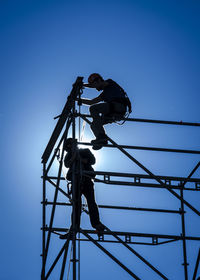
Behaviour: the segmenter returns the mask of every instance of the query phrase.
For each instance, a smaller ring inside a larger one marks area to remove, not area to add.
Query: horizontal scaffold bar
[[[130,121],[135,122],[142,122],[149,123],[166,124],[174,125],[189,126],[196,126],[200,127],[200,123],[188,122],[183,122],[182,120],[180,121],[174,121],[158,120],[147,119],[137,118],[123,118],[122,120]],[[88,117],[91,118],[91,115],[87,114],[75,114],[78,116]]]
[[[154,212],[168,213],[172,213],[181,214],[182,212],[181,210],[177,210],[163,209],[147,208],[137,207],[117,206],[111,205],[98,205],[98,208],[108,209],[125,210],[141,211]],[[61,206],[72,206],[72,204],[71,203],[61,202],[56,202],[56,205]],[[42,202],[40,203],[47,205],[53,205],[53,202],[49,201],[45,201],[44,203]],[[86,204],[82,204],[83,208],[84,207],[88,206]]]
[[[178,153],[195,154],[200,154],[200,151],[198,150],[194,150],[176,149],[167,148],[149,147],[140,146],[124,145],[117,145],[120,147],[126,149],[142,150],[149,151],[154,151],[167,152]],[[87,142],[78,142],[79,146],[80,145],[92,146],[92,144]],[[114,148],[118,148],[110,144],[106,144],[105,147]]]
[[[107,184],[116,185],[120,185],[133,186],[142,187],[161,188],[165,188],[161,185],[156,183],[154,178],[153,178],[149,175],[143,174],[123,173],[117,172],[113,172],[97,171],[93,172],[83,171],[83,172],[86,176],[90,176],[94,177],[93,175],[99,176],[103,176],[103,179],[99,179],[97,178],[96,177],[95,182],[102,182]],[[200,191],[200,178],[190,178],[188,179],[184,177],[166,176],[159,176],[158,174],[157,178],[164,181],[165,184],[172,189],[181,189],[195,191]],[[117,181],[111,180],[112,175],[114,177],[131,178],[134,180],[132,181]],[[182,187],[182,183],[186,181],[187,179],[187,183],[189,182],[194,184],[194,188],[193,186],[187,187],[186,186]],[[46,176],[47,179],[51,179],[55,180],[58,178],[54,176]],[[60,180],[65,180],[65,178],[61,176]],[[178,185],[173,185],[172,182],[174,182]],[[147,182],[149,181],[153,181],[153,183]],[[141,181],[144,180],[146,181]]]
[[[112,172],[99,171],[95,171],[94,174],[97,175],[115,176],[118,177],[126,177],[133,178],[131,177],[138,178],[149,179],[156,180],[149,175],[143,174],[128,173]],[[156,175],[156,177],[162,180],[176,181],[181,182],[185,181],[188,178],[184,177],[168,176],[164,176]],[[187,182],[196,182],[200,183],[200,178],[189,178]],[[92,172],[84,171],[85,174],[92,174]]]
[[[112,234],[112,233],[115,234],[115,235],[127,237],[127,236],[134,237],[153,238],[167,239],[171,239],[182,240],[183,238],[183,236],[179,235],[159,234],[151,233],[144,233],[128,232],[114,231],[110,232],[104,231],[104,236],[108,235],[112,236]],[[54,232],[67,232],[69,229],[58,227],[52,227],[51,231],[52,230]],[[200,237],[198,236],[185,236],[186,241],[187,240],[200,241]],[[84,232],[89,234],[93,234],[97,235],[97,232],[94,230],[81,230]],[[49,231],[49,227],[45,227],[44,229],[45,231]]]
[[[121,177],[146,179],[151,180],[155,180],[154,178],[149,175],[144,174],[128,173],[114,172],[100,171],[96,171],[92,172],[86,171],[83,170],[84,174],[89,174],[93,175],[93,174],[97,175]],[[164,180],[174,181],[183,182],[187,179],[186,177],[182,177],[170,176],[157,175],[157,178]],[[200,183],[200,178],[189,178],[187,182],[193,182]],[[47,178],[56,179],[58,178],[54,176],[47,176]],[[64,176],[60,178],[63,180],[65,180]],[[43,176],[42,177],[43,179]]]

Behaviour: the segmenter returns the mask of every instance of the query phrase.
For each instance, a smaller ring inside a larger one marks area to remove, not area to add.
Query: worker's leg
[[[108,103],[101,103],[97,104],[90,106],[90,113],[93,119],[93,121],[91,125],[91,129],[96,137],[97,138],[103,138],[105,135],[105,131],[103,127],[103,116],[109,113],[110,107]]]
[[[111,106],[112,113],[123,114],[121,115],[125,114],[126,110],[126,105],[123,104],[118,102],[113,102],[112,101]]]
[[[75,223],[76,231],[78,231],[80,227],[81,208],[82,207],[81,198],[81,192],[80,187],[77,181],[77,188],[78,188],[76,193],[75,202]],[[69,234],[70,234],[70,239],[72,239],[72,232],[71,230],[73,229],[72,225],[73,223],[73,211],[72,212],[71,217],[71,226],[69,230],[68,230],[66,234],[60,235],[60,239],[67,239]],[[69,232],[71,231],[71,233]],[[74,209],[72,209],[73,210],[74,210]]]
[[[88,206],[90,218],[90,220],[92,227],[96,228],[97,225],[100,224],[99,213],[97,205],[95,201],[95,198],[93,185],[94,185],[92,181],[91,180],[87,178],[85,181],[84,186],[82,192],[86,198]]]
[[[77,188],[75,200],[75,222],[77,230],[79,229],[80,225],[81,209],[82,205],[81,198],[81,184],[79,185],[77,181]],[[73,213],[72,211],[71,220],[73,220]]]

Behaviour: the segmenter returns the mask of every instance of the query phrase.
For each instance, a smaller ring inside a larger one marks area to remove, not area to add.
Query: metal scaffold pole
[[[188,280],[188,274],[187,265],[188,267],[187,258],[186,242],[185,235],[186,237],[185,226],[185,215],[183,199],[183,189],[181,189],[180,192],[182,200],[181,201],[181,213],[182,235],[183,250],[183,254],[184,262],[183,261],[184,270],[185,280]]]
[[[46,180],[45,176],[46,172],[46,165],[47,164],[43,163],[43,189],[42,212],[42,227],[45,228],[46,224],[46,208],[45,204],[46,198]],[[46,238],[46,234],[45,230],[43,230],[42,235],[42,266],[41,279],[45,279],[45,254]]]
[[[71,260],[73,264],[73,280],[76,280],[76,237],[77,229],[76,220],[77,212],[76,214],[77,209],[76,209],[78,193],[78,181],[76,177],[77,165],[76,159],[73,163],[72,172],[72,229],[73,237],[72,241],[73,251],[73,259]],[[75,144],[76,138],[76,129],[75,110],[75,101],[73,101],[72,114],[72,136],[73,140],[72,151],[72,156],[75,152],[76,154],[76,142]]]

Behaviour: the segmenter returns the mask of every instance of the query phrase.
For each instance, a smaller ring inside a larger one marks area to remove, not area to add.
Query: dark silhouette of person
[[[64,148],[67,153],[64,159],[64,165],[69,169],[66,177],[68,181],[72,181],[72,166],[74,161],[76,161],[76,168],[75,172],[76,176],[76,186],[78,186],[76,190],[75,204],[75,208],[76,218],[75,216],[76,224],[76,229],[78,230],[80,226],[81,208],[82,207],[81,198],[82,194],[84,195],[87,201],[88,208],[89,212],[90,220],[92,227],[96,229],[98,235],[101,235],[104,229],[104,225],[100,222],[99,213],[97,205],[95,201],[94,186],[93,180],[95,176],[95,174],[89,177],[82,174],[82,170],[95,172],[92,166],[95,164],[96,160],[94,156],[89,149],[80,149],[76,148],[75,152],[72,154],[72,147],[73,139],[69,138],[65,141]],[[61,240],[67,238],[68,233],[60,236]],[[71,220],[73,216],[73,212],[71,218]]]
[[[111,123],[115,121],[116,115],[119,121],[121,119],[125,116],[127,109],[130,114],[132,112],[132,108],[131,103],[128,97],[123,88],[119,86],[116,82],[111,79],[104,80],[99,74],[94,73],[89,76],[88,80],[88,84],[83,84],[84,87],[95,88],[99,91],[102,91],[99,96],[93,99],[82,99],[84,98],[79,99],[79,104],[83,104],[90,105],[90,113],[93,119],[93,121],[91,125],[91,129],[97,139],[90,141],[93,145],[93,149],[97,150],[101,148],[103,145],[107,144],[107,136],[103,127],[104,124]]]

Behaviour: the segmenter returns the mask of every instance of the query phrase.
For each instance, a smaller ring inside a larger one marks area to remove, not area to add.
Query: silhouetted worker
[[[117,83],[110,79],[104,80],[98,73],[94,73],[89,76],[88,80],[88,84],[84,84],[83,87],[95,88],[99,91],[102,91],[100,95],[93,99],[80,99],[80,103],[87,104],[85,105],[90,105],[90,111],[93,121],[91,125],[91,129],[95,135],[96,139],[91,141],[93,145],[93,149],[97,150],[101,148],[103,145],[107,144],[107,136],[103,127],[104,124],[111,123],[121,119],[126,115],[127,108],[130,114],[132,110],[130,100],[125,92]]]
[[[77,231],[80,226],[81,206],[81,195],[83,194],[86,198],[89,211],[90,220],[92,227],[97,230],[98,235],[101,235],[104,229],[104,225],[100,222],[99,213],[97,205],[95,201],[94,188],[94,184],[92,179],[96,176],[94,175],[92,176],[93,178],[82,175],[82,171],[95,171],[92,167],[96,161],[94,156],[89,149],[77,149],[72,155],[72,146],[73,140],[72,138],[68,138],[65,143],[64,149],[68,152],[67,153],[64,159],[64,163],[67,168],[69,168],[67,175],[67,180],[72,182],[72,166],[75,159],[77,162],[77,171],[75,169],[77,186],[78,186],[76,193],[76,211],[75,209],[76,215],[76,225]],[[60,236],[61,239],[66,239],[69,233]],[[72,216],[73,218],[73,213]]]

